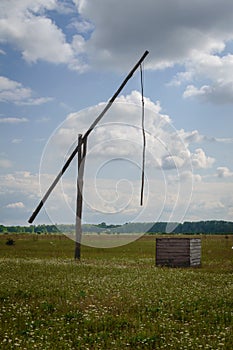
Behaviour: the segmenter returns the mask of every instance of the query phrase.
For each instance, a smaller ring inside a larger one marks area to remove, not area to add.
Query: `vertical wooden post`
[[[80,260],[81,256],[81,250],[82,230],[82,216],[83,194],[83,185],[84,167],[85,163],[86,151],[87,139],[83,140],[82,135],[83,134],[79,134],[78,141],[78,169],[77,188],[77,192],[76,213],[76,227],[75,248],[75,253],[74,258]]]

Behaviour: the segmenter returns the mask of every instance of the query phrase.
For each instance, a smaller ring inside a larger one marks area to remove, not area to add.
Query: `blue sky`
[[[147,49],[150,53],[144,63],[145,121],[147,138],[145,202],[143,208],[139,206],[142,137],[141,132],[141,103],[139,70],[130,80],[113,106],[89,138],[85,175],[84,202],[84,222],[93,223],[105,222],[118,223],[133,221],[161,221],[232,220],[233,214],[232,184],[233,176],[232,150],[233,146],[233,4],[231,0],[205,0],[201,1],[181,0],[127,0],[123,1],[107,0],[1,0],[0,7],[0,169],[0,223],[5,224],[26,224],[29,217],[76,143],[78,134],[85,131],[117,89],[128,72]],[[48,201],[46,208],[38,216],[35,223],[74,223],[77,164],[74,160],[69,170]]]

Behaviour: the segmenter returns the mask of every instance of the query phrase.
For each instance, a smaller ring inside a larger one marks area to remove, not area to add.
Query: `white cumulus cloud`
[[[233,40],[233,2],[229,0],[208,0],[198,1],[176,0],[144,0],[125,0],[124,5],[120,1],[106,0],[97,1],[86,0],[61,1],[57,0],[1,0],[0,7],[0,42],[9,44],[21,52],[23,59],[31,63],[35,63],[40,60],[56,64],[65,64],[72,70],[83,71],[91,66],[97,69],[129,70],[131,64],[137,60],[147,48],[150,53],[145,62],[145,67],[153,70],[166,68],[179,64],[180,70],[172,81],[173,85],[185,84],[183,97],[187,98],[192,97],[215,103],[233,103],[233,56],[228,48]],[[66,30],[70,31],[69,36],[53,15],[56,12],[67,18]],[[20,93],[31,93],[25,90]]]
[[[49,97],[35,98],[33,96],[33,91],[29,88],[24,87],[20,82],[15,81],[3,76],[0,76],[0,102],[9,102],[13,103],[17,105],[40,105],[48,102],[52,100],[53,99]]]
[[[196,152],[191,155],[192,163],[193,167],[196,168],[200,168],[204,169],[212,167],[212,166],[215,161],[216,160],[212,157],[208,157],[203,150],[204,149],[199,148],[194,151]]]
[[[189,59],[201,52],[205,52],[209,53],[222,51],[227,41],[233,38],[229,31],[232,29],[233,9],[233,3],[229,0],[206,0],[197,2],[184,0],[169,0],[169,2],[149,0],[144,1],[134,0],[125,0],[123,7],[121,2],[105,0],[98,2],[91,0],[75,0],[79,12],[95,26],[95,30],[90,40],[90,50],[97,55],[97,59],[112,65],[120,62],[126,64],[133,55],[137,55],[146,48],[150,50],[151,56],[148,65],[152,68],[156,68],[170,66],[176,63]]]
[[[21,209],[25,207],[23,203],[21,202],[14,202],[16,203],[11,203],[7,205],[6,204],[6,208],[13,209]]]
[[[160,1],[148,0],[144,1],[134,0],[126,0],[123,7],[121,2],[111,1],[111,7],[108,0],[104,0],[100,2],[85,0],[75,0],[78,11],[94,25],[94,30],[87,44],[86,49],[92,64],[113,69],[120,67],[128,67],[129,63],[137,59],[141,53],[147,49],[151,52],[146,60],[145,67],[152,69],[160,69],[173,66],[178,63],[183,67],[172,81],[173,85],[188,84],[184,92],[184,98],[193,97],[214,103],[233,103],[233,55],[227,49],[227,44],[233,41],[233,4],[231,0],[208,0],[198,1],[176,0]],[[189,83],[195,81],[195,85]]]
[[[230,171],[229,168],[225,167],[218,167],[217,170],[217,176],[220,178],[224,178],[233,177],[233,172]]]
[[[204,169],[211,168],[215,161],[213,157],[208,156],[202,148],[198,148],[193,152],[190,145],[195,142],[202,142],[205,138],[196,130],[192,131],[176,130],[169,116],[163,113],[159,103],[153,103],[150,99],[145,97],[145,110],[146,148],[147,150],[146,165],[152,168],[167,170],[176,170],[180,172],[191,172],[192,168],[199,169]],[[131,94],[117,98],[115,103],[93,131],[88,140],[88,157],[96,160],[108,157],[127,157],[135,161],[141,160],[142,141],[141,118],[141,94],[134,90]],[[95,119],[106,105],[102,103],[98,105],[79,112],[70,114],[64,122],[51,137],[45,153],[45,158],[43,161],[46,167],[45,173],[48,172],[48,168],[54,163],[55,159],[59,162],[62,158],[67,159],[68,155],[77,143],[77,134],[80,133],[84,134]]]
[[[10,44],[21,52],[23,59],[30,63],[34,63],[40,60],[56,64],[66,64],[73,69],[82,69],[73,47],[67,40],[62,28],[58,26],[50,15],[50,11],[56,11],[63,14],[70,14],[73,10],[70,5],[70,4],[56,0],[24,0],[20,1],[16,0],[2,0],[0,4],[0,42]],[[77,37],[76,39],[76,48],[77,46]]]
[[[3,117],[5,118],[0,118],[0,123],[5,124],[18,124],[28,122],[28,119],[26,118],[10,117]]]

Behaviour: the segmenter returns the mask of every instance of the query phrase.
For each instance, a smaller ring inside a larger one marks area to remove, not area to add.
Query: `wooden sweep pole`
[[[116,92],[109,101],[104,109],[99,115],[86,132],[82,138],[83,142],[86,141],[87,138],[91,132],[107,111],[109,109],[128,81],[133,75],[134,73],[149,53],[149,51],[145,51],[143,55],[133,68],[129,73]],[[77,153],[79,149],[79,145],[77,145],[56,177],[53,182],[50,186],[38,205],[35,210],[32,214],[28,221],[30,223],[32,223],[42,208],[44,204],[53,190],[64,173]]]

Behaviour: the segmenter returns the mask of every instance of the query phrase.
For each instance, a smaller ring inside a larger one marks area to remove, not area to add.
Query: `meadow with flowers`
[[[137,241],[122,247],[107,249],[96,249],[82,246],[82,258],[80,262],[73,260],[74,242],[62,235],[46,236],[28,235],[10,235],[16,244],[6,245],[9,235],[0,235],[0,349],[40,350],[113,349],[192,349],[231,350],[233,342],[233,281],[232,277],[233,267],[233,235],[223,236],[202,236],[202,268],[164,268],[155,266],[155,236],[145,236]]]

